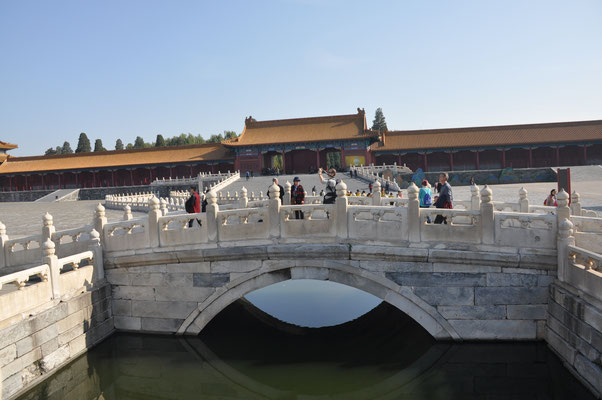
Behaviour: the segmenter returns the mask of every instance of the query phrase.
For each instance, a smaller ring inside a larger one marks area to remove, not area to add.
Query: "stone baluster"
[[[217,218],[219,210],[219,206],[217,202],[217,198],[216,194],[212,189],[206,194],[207,202],[206,212],[207,220],[207,228],[208,240],[211,242],[218,242],[218,222]]]
[[[262,200],[264,199],[264,195],[263,191],[260,191],[259,194],[259,199]]]
[[[96,208],[95,211],[94,218],[93,222],[94,228],[97,232],[99,232],[101,239],[101,243],[104,243],[104,238],[103,240],[104,234],[104,226],[107,222],[107,219],[105,215],[105,208],[99,203]]]
[[[280,207],[281,205],[279,196],[280,194],[280,190],[278,186],[274,182],[269,188],[269,192],[268,213],[269,217],[270,237],[280,237]]]
[[[255,194],[253,190],[251,193],[250,199],[252,200],[256,200]]]
[[[158,222],[161,215],[160,206],[160,202],[156,197],[152,197],[149,201],[148,206],[149,208],[148,225],[150,244],[150,248],[157,248],[159,245],[159,224]]]
[[[471,210],[475,211],[480,210],[480,192],[479,187],[475,184],[474,183],[471,187]]]
[[[161,215],[164,216],[168,214],[167,202],[166,201],[164,198],[161,198],[160,201],[160,207]]]
[[[55,228],[53,224],[53,217],[47,212],[43,217],[42,239],[42,243],[46,241],[48,239],[52,240],[52,236],[55,232]]]
[[[481,191],[481,203],[480,207],[481,221],[481,239],[483,244],[494,244],[494,234],[495,230],[494,217],[494,205],[492,201],[492,190],[486,185]]]
[[[528,191],[523,187],[519,190],[519,211],[522,213],[529,213],[529,201],[527,195],[528,195]]]
[[[246,208],[247,208],[248,204],[247,189],[243,186],[240,192],[239,204],[239,208],[243,209]]]
[[[573,224],[567,217],[558,224],[557,249],[558,269],[557,276],[560,281],[566,281],[566,276],[569,266],[569,256],[568,245],[575,245],[575,240],[574,235]]]
[[[381,204],[381,185],[379,181],[375,180],[373,184],[373,186],[372,205],[376,206],[380,206]]]
[[[569,199],[569,194],[562,188],[557,195],[557,221],[558,227],[564,219],[570,219],[570,209],[568,205]]]
[[[291,188],[292,186],[290,182],[288,181],[287,181],[284,186],[284,194],[283,201],[284,205],[290,205],[291,203]]]
[[[580,201],[580,194],[574,191],[573,192],[571,196],[571,205],[570,203],[571,214],[577,216],[581,216],[582,214],[582,209]]]
[[[337,196],[335,202],[336,212],[334,213],[337,232],[337,237],[341,239],[346,239],[348,236],[348,221],[347,217],[348,199],[346,195],[347,191],[347,185],[341,180],[336,186],[336,192]]]
[[[133,217],[131,211],[131,207],[128,205],[127,204],[124,208],[123,221],[127,221],[132,219]]]
[[[103,255],[100,239],[100,235],[94,228],[90,234],[91,239],[89,244],[88,249],[93,252],[93,257],[94,277],[96,281],[103,281],[105,276],[104,272]]]
[[[9,239],[9,238],[6,233],[6,227],[1,221],[0,223],[0,270],[6,266],[5,249],[5,244]]]
[[[421,227],[423,222],[420,215],[419,189],[413,181],[408,187],[407,191],[408,197],[408,221],[407,226],[409,238],[410,242],[421,242]]]
[[[55,253],[55,245],[53,241],[49,239],[43,242],[42,249],[43,258],[42,261],[43,263],[48,265],[50,270],[50,279],[53,299],[60,299],[61,295],[60,282],[60,270],[59,265],[58,258]]]

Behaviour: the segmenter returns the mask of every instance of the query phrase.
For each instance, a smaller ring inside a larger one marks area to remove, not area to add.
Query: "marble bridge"
[[[214,190],[207,193],[207,212],[196,214],[179,213],[180,205],[150,196],[143,198],[107,197],[106,207],[127,208],[122,221],[107,223],[104,207],[100,204],[90,225],[66,231],[55,231],[51,215],[46,216],[41,234],[10,240],[0,224],[0,284],[16,288],[0,292],[0,363],[5,392],[12,395],[33,381],[23,377],[29,367],[38,377],[51,372],[116,330],[196,335],[226,307],[249,292],[289,279],[328,280],[364,290],[400,309],[436,338],[443,340],[544,340],[564,360],[570,370],[596,394],[601,394],[602,310],[602,219],[580,208],[579,195],[573,192],[572,205],[566,192],[558,193],[558,208],[530,205],[527,190],[521,189],[517,203],[496,203],[490,188],[473,186],[471,199],[456,201],[454,210],[419,207],[417,186],[410,185],[407,199],[383,198],[378,193],[372,197],[345,197],[346,185],[339,182],[336,204],[325,205],[310,196],[306,205],[280,204],[277,185],[270,186],[270,198],[250,199],[245,189],[221,205]],[[130,208],[145,206],[149,215],[132,219]],[[441,213],[449,223],[437,225],[426,222]],[[297,211],[302,211],[305,219],[294,219]]]

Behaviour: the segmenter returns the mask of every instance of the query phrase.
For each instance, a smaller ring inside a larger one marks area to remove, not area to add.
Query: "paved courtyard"
[[[73,228],[90,223],[98,201],[77,201],[75,202],[45,203],[24,202],[18,203],[0,203],[0,221],[6,225],[8,237],[15,238],[42,232],[42,216],[48,211],[53,217],[57,230]],[[580,194],[583,207],[602,212],[602,166],[571,167],[572,183],[572,188]],[[524,186],[528,191],[528,196],[532,204],[542,205],[550,190],[556,187],[555,182],[543,183],[491,185],[494,201],[517,202],[519,189]],[[273,176],[254,177],[247,181],[244,177],[227,187],[223,192],[228,191],[232,193],[246,187],[249,193],[262,191],[266,192],[272,180]],[[298,175],[301,179],[301,183],[309,193],[315,185],[317,193],[324,187],[316,174],[310,175]],[[354,192],[358,189],[368,191],[368,184],[361,180],[350,178],[348,174],[339,174],[338,177],[344,180],[350,190]],[[454,187],[454,198],[459,199],[470,199],[470,186],[465,186]],[[122,218],[123,211],[106,209],[106,213],[108,221],[116,221]],[[283,186],[287,180],[292,183],[294,175],[280,175],[279,180]],[[133,213],[135,217],[145,215],[144,213]],[[405,197],[408,191],[403,190]]]

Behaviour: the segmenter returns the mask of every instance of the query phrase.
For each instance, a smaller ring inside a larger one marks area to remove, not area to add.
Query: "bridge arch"
[[[359,289],[371,294],[394,306],[412,318],[432,336],[440,340],[461,340],[460,336],[451,325],[436,309],[414,294],[410,288],[401,286],[384,277],[338,262],[332,262],[325,266],[318,267],[310,266],[297,266],[291,267],[288,261],[276,262],[268,268],[263,268],[240,277],[217,289],[215,293],[201,303],[191,312],[178,329],[177,334],[184,335],[197,335],[218,314],[232,303],[249,293],[273,284],[291,279],[302,279],[327,280]]]

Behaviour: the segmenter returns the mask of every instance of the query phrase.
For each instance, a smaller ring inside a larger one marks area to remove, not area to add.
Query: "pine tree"
[[[76,147],[75,153],[80,153],[91,152],[91,145],[89,140],[86,134],[82,132],[79,136],[77,148]]]
[[[145,147],[145,143],[143,138],[139,136],[137,136],[134,143],[133,148],[138,149],[144,148]]]
[[[371,129],[379,132],[380,133],[385,132],[388,130],[384,115],[382,111],[382,108],[378,107],[375,113],[375,117],[373,121],[373,124]]]
[[[115,146],[115,150],[123,150],[124,148],[124,147],[123,143],[121,139],[117,139],[116,142]]]
[[[53,148],[49,148],[45,151],[45,155],[53,155],[57,154],[55,149]]]
[[[71,147],[69,142],[67,141],[65,141],[62,147],[62,154],[69,154],[73,153],[73,151]]]
[[[162,147],[166,146],[166,142],[164,138],[161,134],[158,134],[156,138],[155,147]]]
[[[105,151],[106,151],[106,147],[105,149],[103,145],[101,139],[96,139],[95,142],[94,148],[94,152]]]

